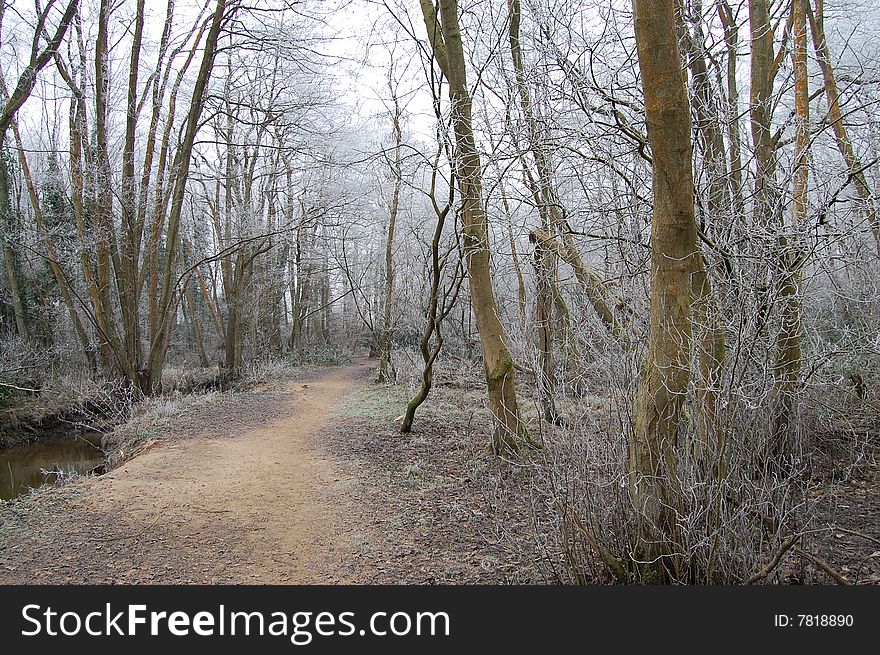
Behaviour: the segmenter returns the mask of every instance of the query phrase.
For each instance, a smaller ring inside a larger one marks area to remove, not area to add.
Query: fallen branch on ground
[[[772,573],[774,569],[778,566],[783,557],[796,543],[800,539],[802,535],[799,534],[791,536],[784,540],[780,547],[765,567],[747,579],[744,584],[749,585],[753,584],[765,578]]]
[[[822,559],[816,555],[805,551],[799,548],[795,548],[795,552],[800,556],[805,557],[813,562],[817,565],[837,582],[838,584],[846,586],[851,586],[853,582],[851,582]]]

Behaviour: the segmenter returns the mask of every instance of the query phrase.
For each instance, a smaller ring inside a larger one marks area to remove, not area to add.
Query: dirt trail
[[[108,568],[90,576],[92,580],[173,581],[162,570],[184,570],[184,579],[200,582],[258,583],[299,583],[346,582],[337,560],[348,557],[364,542],[352,513],[358,483],[344,465],[318,449],[313,438],[330,419],[330,411],[339,399],[365,378],[367,369],[364,361],[286,385],[278,419],[239,434],[216,425],[216,434],[178,439],[169,439],[104,476],[82,481],[67,507],[85,510],[91,517],[112,517],[111,533],[96,539],[74,534],[62,540],[71,557],[78,561],[84,552],[115,549],[117,556],[104,561]],[[45,562],[35,561],[30,566],[39,569]],[[125,557],[125,549],[139,552]]]

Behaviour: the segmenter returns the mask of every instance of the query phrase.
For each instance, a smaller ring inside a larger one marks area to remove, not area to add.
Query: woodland
[[[449,507],[470,506],[468,518],[491,514],[472,541],[475,552],[507,545],[507,553],[439,580],[582,583],[744,584],[880,582],[880,501],[880,212],[880,7],[862,0],[2,0],[0,18],[0,444],[39,440],[46,426],[102,425],[108,470],[139,452],[135,442],[120,446],[118,432],[160,406],[169,417],[205,396],[247,394],[293,379],[301,392],[351,366],[359,416],[325,446],[356,477],[373,466],[402,481],[406,517],[428,512],[409,487],[434,475],[419,493],[442,506],[412,551],[430,552],[451,529]],[[315,433],[331,434],[335,418],[322,416]],[[281,415],[275,399],[260,410],[267,420]],[[425,582],[410,570],[389,580]],[[219,425],[226,419],[207,411],[202,422]]]

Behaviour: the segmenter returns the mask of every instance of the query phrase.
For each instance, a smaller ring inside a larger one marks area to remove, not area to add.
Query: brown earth
[[[0,508],[0,583],[407,583],[411,584],[564,583],[572,581],[553,508],[556,498],[532,476],[540,476],[540,458],[511,464],[491,455],[487,447],[492,426],[478,378],[439,376],[430,401],[420,408],[413,434],[401,435],[396,420],[412,388],[370,384],[374,369],[365,360],[350,366],[299,372],[295,379],[249,391],[191,397],[150,440],[145,452],[103,476],[77,479],[61,487],[45,487]],[[805,549],[855,584],[880,584],[880,481],[872,454],[861,467],[835,467],[833,461],[814,473],[815,512]],[[815,560],[792,550],[766,583],[791,584],[835,582]],[[586,557],[583,582],[608,583],[607,571]]]
[[[370,368],[363,362],[286,384],[280,391],[261,390],[229,399],[219,408],[207,408],[179,423],[177,435],[165,435],[146,452],[101,477],[83,478],[61,489],[42,491],[7,508],[11,515],[0,529],[0,583],[55,582],[90,582],[301,583],[346,582],[338,576],[337,562],[359,547],[360,534],[353,520],[354,481],[340,462],[316,449],[314,439],[336,401],[365,378]],[[42,494],[54,494],[51,502],[40,502]]]

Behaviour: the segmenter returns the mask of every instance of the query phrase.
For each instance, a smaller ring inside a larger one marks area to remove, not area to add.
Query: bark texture
[[[629,464],[631,488],[640,518],[638,557],[654,564],[654,574],[676,580],[676,545],[678,541],[676,472],[683,431],[683,410],[691,373],[692,305],[691,278],[703,268],[695,221],[690,110],[676,33],[674,0],[634,0],[636,42],[644,94],[648,136],[653,158],[653,194],[651,288],[651,319],[647,361],[635,402]]]

